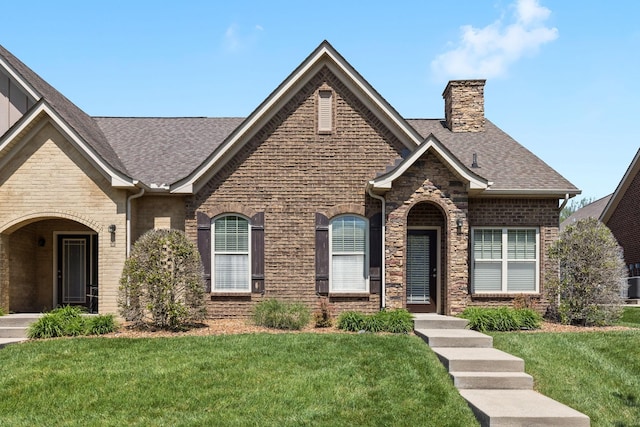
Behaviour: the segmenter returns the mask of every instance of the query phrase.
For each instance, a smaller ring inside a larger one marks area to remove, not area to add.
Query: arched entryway
[[[422,202],[413,206],[407,216],[406,238],[405,287],[405,299],[407,309],[412,312],[441,312],[444,305],[444,264],[445,244],[446,240],[442,233],[446,233],[445,217],[438,205],[428,202]]]
[[[98,312],[98,234],[88,226],[69,219],[59,218],[30,219],[2,233],[1,245],[3,272],[0,276],[0,285],[5,296],[3,305],[8,307],[11,312],[43,312],[62,305],[83,305],[89,312]]]

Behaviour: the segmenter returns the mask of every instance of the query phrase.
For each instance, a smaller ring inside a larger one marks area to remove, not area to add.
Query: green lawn
[[[632,327],[640,328],[640,306],[636,307],[625,307],[621,318],[618,324],[625,326]]]
[[[640,330],[613,332],[543,333],[493,333],[495,347],[525,359],[525,370],[534,377],[536,390],[573,408],[586,414],[591,418],[592,426],[640,426]]]
[[[105,338],[77,338],[32,342],[10,346],[0,351],[0,425],[21,426],[48,425],[81,426],[192,426],[472,426],[477,424],[470,410],[454,388],[445,370],[436,357],[420,339],[411,335],[334,334],[247,334],[224,336],[142,339]]]

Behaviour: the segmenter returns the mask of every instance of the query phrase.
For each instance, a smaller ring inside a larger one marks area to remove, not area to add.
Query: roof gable
[[[408,149],[412,150],[420,144],[422,139],[417,133],[362,77],[327,41],[323,41],[302,63],[288,78],[284,80],[232,134],[195,170],[185,178],[171,186],[171,193],[195,193],[254,135],[307,83],[325,66],[373,112],[383,125],[390,129]]]
[[[91,155],[99,156],[114,172],[127,175],[126,169],[98,126],[92,118],[74,104],[8,51],[0,45],[0,66],[21,85],[22,89],[36,100],[44,99],[52,111],[64,122],[72,134],[84,141],[85,148],[93,153]]]
[[[624,175],[603,211],[599,219],[606,225],[611,218],[625,194],[640,171],[640,149],[639,149],[633,159]]]

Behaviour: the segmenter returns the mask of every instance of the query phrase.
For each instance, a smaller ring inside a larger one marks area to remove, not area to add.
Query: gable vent
[[[332,91],[324,90],[319,91],[318,104],[318,132],[325,133],[330,133],[332,130]]]

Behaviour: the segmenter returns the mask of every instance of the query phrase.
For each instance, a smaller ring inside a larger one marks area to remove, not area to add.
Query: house
[[[560,224],[560,231],[562,232],[567,226],[571,225],[580,220],[588,218],[594,218],[599,219],[602,213],[612,197],[612,193],[606,196],[587,204],[574,212],[570,215],[563,221]]]
[[[640,275],[640,215],[638,214],[640,207],[640,151],[639,149],[631,163],[601,214],[599,218],[611,231],[623,249],[625,261],[629,269],[629,276],[634,278]]]
[[[152,228],[180,228],[197,244],[205,267],[207,311],[211,317],[247,316],[256,302],[266,298],[301,301],[313,307],[321,297],[328,297],[339,310],[373,312],[379,309],[405,307],[414,312],[458,313],[467,306],[505,303],[522,292],[540,300],[546,275],[558,271],[546,256],[548,246],[559,236],[559,202],[580,193],[577,188],[484,117],[484,80],[450,81],[444,91],[445,119],[404,119],[328,42],[322,42],[247,118],[140,118],[90,117],[4,48],[0,49],[0,307],[15,312],[42,311],[60,304],[80,304],[102,312],[117,312],[118,279],[133,241]]]

